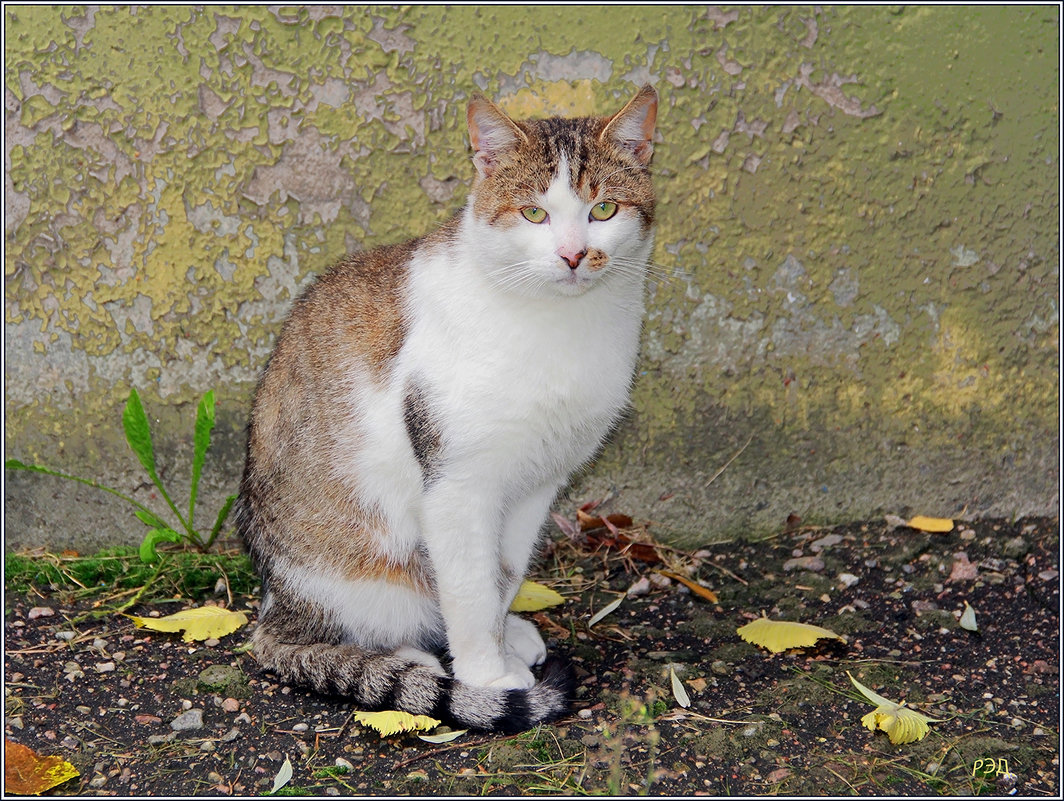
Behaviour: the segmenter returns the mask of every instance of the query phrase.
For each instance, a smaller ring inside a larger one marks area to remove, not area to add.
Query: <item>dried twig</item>
[[[703,487],[707,487],[715,481],[730,465],[734,461],[742,454],[751,442],[753,438],[752,433],[745,444],[721,467],[714,474],[706,483]]]

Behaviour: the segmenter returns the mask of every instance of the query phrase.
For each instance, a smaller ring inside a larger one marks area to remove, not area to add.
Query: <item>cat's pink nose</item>
[[[582,260],[587,254],[587,250],[583,249],[577,252],[571,251],[567,251],[563,249],[559,249],[557,252],[560,257],[567,263],[570,268],[575,270],[579,265]]]

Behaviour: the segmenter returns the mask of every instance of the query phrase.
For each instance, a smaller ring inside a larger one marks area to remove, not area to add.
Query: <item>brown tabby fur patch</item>
[[[478,177],[474,208],[475,214],[493,224],[514,225],[520,221],[519,209],[537,205],[537,196],[546,193],[563,157],[569,165],[570,184],[578,196],[589,204],[604,199],[635,208],[639,213],[644,233],[652,226],[654,218],[654,191],[647,168],[632,154],[603,134],[612,117],[588,117],[571,119],[556,118],[512,121],[525,136],[486,177]],[[595,147],[588,144],[597,141]]]

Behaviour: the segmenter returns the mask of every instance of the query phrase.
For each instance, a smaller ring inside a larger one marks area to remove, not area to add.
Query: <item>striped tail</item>
[[[569,712],[575,681],[571,666],[565,660],[549,658],[543,668],[542,679],[529,690],[503,689],[471,686],[439,674],[433,668],[391,653],[369,651],[350,644],[306,644],[284,643],[259,627],[253,637],[254,654],[262,666],[289,684],[308,688],[324,695],[343,696],[364,709],[393,709],[437,718],[454,727],[511,734],[562,718]]]

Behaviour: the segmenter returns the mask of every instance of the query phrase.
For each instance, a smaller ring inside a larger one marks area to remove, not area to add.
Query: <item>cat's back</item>
[[[267,374],[274,372],[290,359],[299,358],[308,362],[308,366],[330,373],[346,361],[359,361],[375,372],[383,367],[400,349],[403,331],[403,303],[409,278],[409,263],[419,244],[418,239],[348,255],[316,278],[296,301],[279,337]]]

